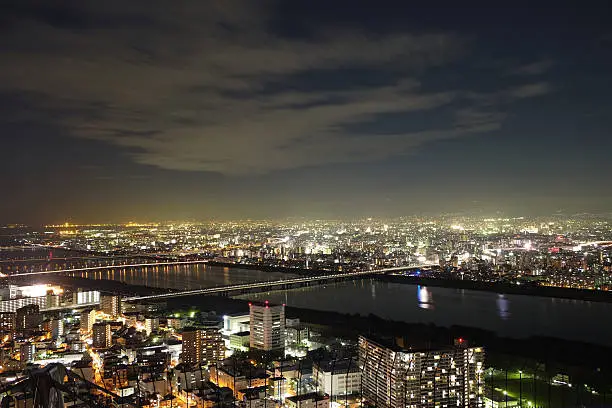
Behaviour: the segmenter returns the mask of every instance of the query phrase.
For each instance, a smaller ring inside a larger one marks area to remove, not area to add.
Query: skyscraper
[[[191,364],[209,363],[221,360],[225,357],[225,346],[219,325],[211,325],[201,328],[186,328],[182,334],[182,350],[181,359],[184,363]]]
[[[362,375],[362,394],[365,399],[379,407],[425,408],[443,406],[480,406],[483,387],[484,350],[479,347],[467,347],[462,340],[452,347],[431,350],[421,349],[406,349],[390,343],[360,336],[359,341],[359,363]]]
[[[282,350],[285,345],[285,305],[271,305],[266,301],[262,303],[249,303],[250,311],[250,347],[266,351],[277,350]]]

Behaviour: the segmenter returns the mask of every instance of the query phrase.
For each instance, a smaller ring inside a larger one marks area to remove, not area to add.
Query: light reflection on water
[[[85,273],[71,273],[75,276],[80,276],[92,279],[99,279],[118,280],[130,284],[166,288],[190,290],[215,286],[237,284],[259,281],[267,281],[285,279],[297,276],[295,275],[277,272],[268,272],[235,268],[231,268],[198,264],[192,265],[159,266],[146,268],[132,268],[126,269],[122,268],[83,272]]]
[[[498,294],[497,300],[496,301],[499,317],[503,320],[507,320],[511,315],[509,311],[509,302],[503,294]]]
[[[426,286],[422,286],[418,285],[417,288],[417,296],[418,304],[419,308],[426,309],[434,309],[434,304],[432,296],[430,292]]]
[[[564,338],[612,346],[612,326],[599,324],[612,316],[612,304],[608,303],[557,299],[553,301],[548,297],[527,296],[461,289],[391,283],[369,280],[335,283],[322,286],[307,287],[281,292],[269,292],[239,296],[240,299],[263,300],[303,308],[332,311],[366,316],[372,314],[387,319],[412,323],[430,323],[447,327],[455,325],[475,327],[493,331],[500,335],[512,337],[545,336]]]

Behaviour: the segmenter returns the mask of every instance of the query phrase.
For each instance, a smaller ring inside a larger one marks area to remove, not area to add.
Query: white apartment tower
[[[266,301],[262,303],[249,302],[250,312],[250,347],[266,351],[279,350],[284,349],[285,343],[285,305],[271,305]]]

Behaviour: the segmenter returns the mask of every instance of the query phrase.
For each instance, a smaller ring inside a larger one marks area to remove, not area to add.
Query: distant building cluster
[[[49,226],[43,231],[32,232],[19,239],[20,244],[81,251],[80,259],[55,259],[51,256],[36,263],[21,263],[18,254],[0,265],[0,273],[11,274],[41,270],[115,265],[123,262],[155,262],[156,257],[178,259],[203,259],[221,262],[260,266],[335,271],[348,271],[401,266],[423,266],[423,275],[453,279],[465,279],[605,290],[612,288],[612,225],[608,219],[584,216],[572,218],[549,217],[545,218],[476,218],[451,216],[404,218],[389,220],[366,219],[354,221],[249,222],[100,225],[63,225]]]

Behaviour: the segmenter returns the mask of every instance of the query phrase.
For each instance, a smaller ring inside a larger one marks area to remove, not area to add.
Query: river
[[[437,287],[422,287],[414,285],[376,281],[370,279],[283,291],[245,295],[238,298],[254,300],[265,300],[297,307],[334,311],[343,313],[374,314],[387,319],[409,322],[432,323],[439,326],[466,325],[494,331],[503,336],[524,337],[535,335],[551,336],[612,346],[612,327],[608,324],[612,311],[612,303],[603,303],[533,296],[513,295],[503,295],[491,292]],[[131,284],[178,289],[193,289],[258,281],[286,279],[294,275],[278,272],[267,272],[247,269],[200,265],[161,266],[152,268],[121,269],[75,274],[86,278],[119,280]]]
[[[409,322],[433,323],[440,326],[462,325],[491,330],[503,336],[514,337],[526,337],[534,335],[551,336],[612,346],[612,329],[608,323],[612,310],[612,304],[522,295],[505,295],[489,292],[382,282],[371,280],[352,281],[317,287],[302,288],[288,291],[253,294],[239,297],[251,300],[268,300],[274,303],[285,303],[290,306],[365,315],[374,314],[386,319]]]
[[[104,270],[92,272],[74,273],[74,275],[92,279],[105,279],[118,280],[130,284],[166,288],[189,290],[224,285],[238,284],[251,282],[287,279],[296,275],[279,272],[267,272],[248,269],[213,266],[202,264],[187,265],[161,266],[142,268],[119,269]]]

